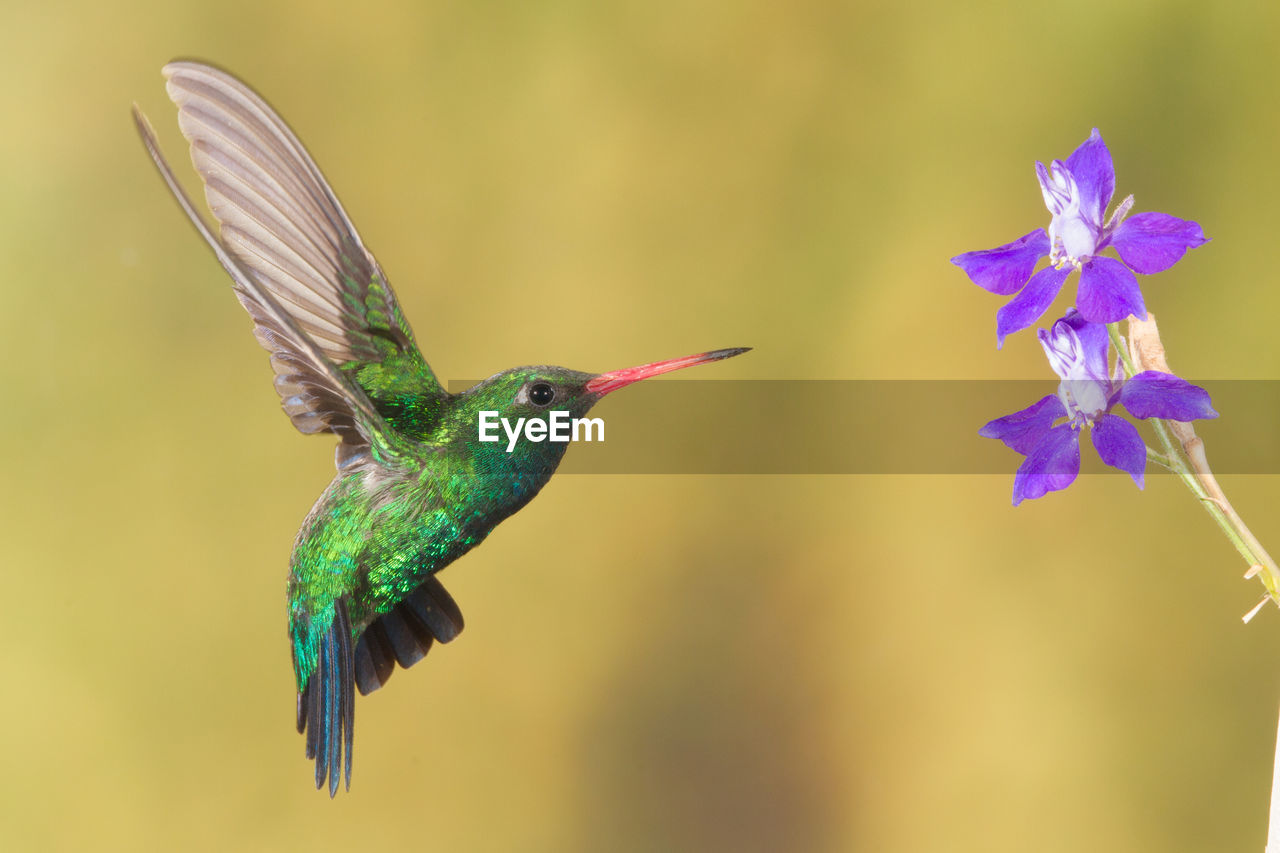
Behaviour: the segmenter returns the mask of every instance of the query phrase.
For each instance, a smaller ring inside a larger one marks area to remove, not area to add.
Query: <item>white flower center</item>
[[[1039,337],[1052,368],[1062,378],[1058,390],[1058,396],[1077,428],[1090,423],[1107,408],[1110,384],[1106,377],[1097,377],[1090,372],[1084,348],[1076,331],[1064,322],[1055,324],[1050,332]]]
[[[1048,169],[1037,162],[1037,171],[1046,207],[1053,216],[1047,231],[1051,244],[1050,263],[1060,269],[1070,266],[1078,268],[1091,259],[1096,250],[1100,228],[1098,223],[1093,223],[1081,209],[1081,194],[1076,181],[1068,168],[1060,161],[1055,160]]]

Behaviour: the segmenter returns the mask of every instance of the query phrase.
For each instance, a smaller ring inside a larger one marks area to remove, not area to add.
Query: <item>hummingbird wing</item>
[[[362,388],[349,376],[337,368],[297,320],[246,265],[210,229],[187,196],[160,151],[150,124],[135,105],[133,111],[135,123],[147,150],[171,192],[232,279],[237,296],[253,318],[257,337],[272,354],[272,363],[277,373],[277,389],[284,396],[286,386],[297,399],[285,398],[284,408],[302,432],[332,431],[341,437],[348,459],[367,459],[366,449],[375,445],[385,465],[401,455],[401,443],[371,402]]]
[[[381,268],[360,237],[327,181],[303,146],[279,115],[247,85],[221,70],[194,62],[175,62],[164,66],[168,94],[178,107],[179,128],[190,143],[191,156],[226,247],[248,269],[330,362],[353,377],[377,406],[379,394],[424,398],[428,408],[446,394],[418,350],[410,327]],[[262,324],[244,290],[237,289],[242,303],[255,318],[257,340],[272,353],[277,389],[286,412],[301,432],[341,431],[343,401],[332,399],[331,389],[317,388],[269,324]]]

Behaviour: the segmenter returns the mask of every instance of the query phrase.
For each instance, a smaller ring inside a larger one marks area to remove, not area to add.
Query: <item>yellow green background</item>
[[[1275,259],[1280,8],[1271,3],[505,2],[105,4],[55,1],[0,9],[0,392],[0,572],[0,846],[7,850],[861,850],[894,851],[1258,850],[1263,846],[1280,677],[1277,612],[1239,623],[1262,590],[1182,487],[1155,475],[1141,494],[1123,477],[1086,477],[1064,494],[1010,508],[1011,472],[981,477],[564,476],[443,577],[468,618],[463,636],[358,705],[354,790],[332,801],[314,790],[294,722],[283,585],[294,529],[332,473],[330,440],[298,437],[278,410],[267,364],[223,274],[164,191],[130,126],[131,100],[148,112],[184,179],[193,179],[158,69],[173,56],[207,58],[243,76],[277,105],[310,147],[392,279],[435,371],[448,380],[539,362],[597,371],[713,347],[754,345],[751,355],[701,370],[703,379],[1037,378],[1048,370],[1029,331],[994,350],[995,297],[969,284],[948,257],[1009,240],[1047,222],[1031,165],[1069,153],[1097,125],[1137,206],[1197,219],[1213,241],[1144,286],[1178,372],[1194,377],[1264,379],[1280,374]],[[1233,476],[1224,485],[1265,542],[1280,548],[1280,479]],[[598,410],[609,421],[628,418],[623,393]],[[886,425],[929,412],[874,412]]]

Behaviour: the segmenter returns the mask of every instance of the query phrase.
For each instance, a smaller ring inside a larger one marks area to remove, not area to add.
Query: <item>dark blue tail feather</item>
[[[354,678],[351,627],[345,601],[338,601],[331,625],[320,642],[317,665],[298,700],[298,729],[306,732],[306,757],[315,760],[316,788],[323,788],[327,778],[330,797],[336,796],[340,775],[344,777],[345,786],[349,791],[352,759],[354,710]]]
[[[464,626],[462,614],[451,596],[434,576],[428,576],[419,586],[397,605],[372,622],[361,635],[354,649],[356,687],[365,695],[381,687],[390,677],[397,663],[403,668],[408,668],[425,656],[434,642],[448,643],[458,635]]]
[[[397,663],[406,668],[422,658],[435,642],[449,643],[463,629],[463,615],[447,591],[434,577],[429,577],[403,601],[371,623],[353,644],[351,623],[345,599],[336,603],[334,617],[319,644],[316,665],[297,701],[297,730],[306,735],[306,757],[315,761],[316,788],[323,789],[327,779],[330,796],[336,796],[340,775],[349,791],[352,763],[355,689],[365,694],[379,688],[391,675]]]

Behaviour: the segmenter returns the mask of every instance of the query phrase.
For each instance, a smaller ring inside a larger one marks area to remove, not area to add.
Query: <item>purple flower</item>
[[[1036,171],[1051,221],[1047,229],[1039,229],[996,249],[970,252],[951,258],[979,286],[999,295],[1019,294],[997,312],[997,347],[1001,347],[1005,336],[1034,324],[1051,305],[1072,270],[1080,271],[1077,305],[1083,318],[1092,323],[1118,322],[1128,316],[1146,316],[1143,298],[1134,273],[1150,274],[1163,271],[1179,261],[1186,251],[1207,242],[1198,223],[1159,213],[1140,213],[1126,220],[1134,199],[1128,195],[1104,222],[1104,215],[1114,193],[1114,169],[1109,151],[1095,127],[1090,137],[1064,162],[1055,159],[1048,169],[1037,160]],[[1121,260],[1099,255],[1107,247],[1115,248]],[[1039,261],[1047,256],[1050,264],[1032,275]]]
[[[1090,426],[1093,445],[1105,463],[1129,474],[1142,489],[1146,462],[1146,446],[1133,424],[1110,411],[1119,403],[1134,417],[1186,421],[1218,417],[1205,390],[1166,372],[1146,371],[1124,380],[1118,366],[1113,376],[1107,372],[1108,336],[1104,326],[1089,322],[1073,307],[1049,329],[1037,332],[1053,369],[1061,379],[1057,395],[1046,396],[1028,408],[988,423],[979,432],[980,436],[997,439],[1026,457],[1014,476],[1013,505],[1068,487],[1078,477],[1083,429]],[[1055,426],[1053,422],[1065,418],[1065,422]]]

